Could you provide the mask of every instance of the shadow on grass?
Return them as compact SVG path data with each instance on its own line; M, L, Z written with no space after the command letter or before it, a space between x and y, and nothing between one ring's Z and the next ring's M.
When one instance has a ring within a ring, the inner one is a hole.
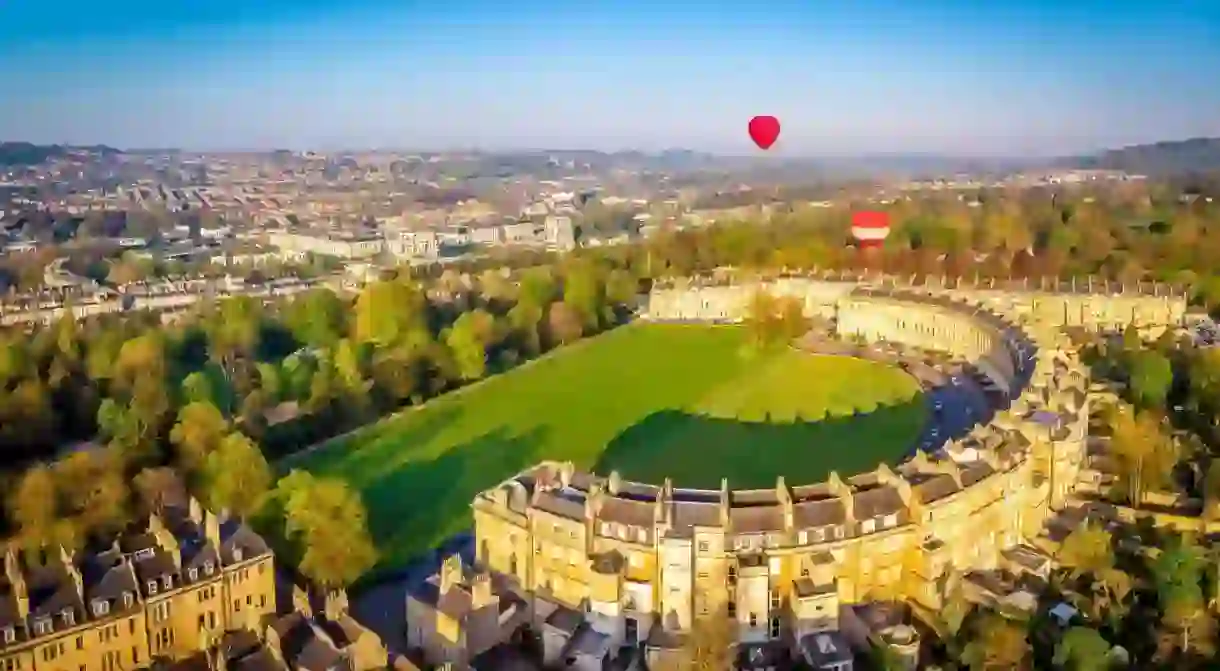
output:
M441 433L455 423L462 414L462 407L456 404L433 409L421 415L412 410L374 424L339 438L291 466L299 466L345 479L361 486L370 481L380 478L385 471L401 467L405 463L427 458L420 452Z
M392 570L425 553L442 541L470 527L471 521L469 507L476 494L523 470L539 460L538 446L545 442L545 430L540 428L523 434L512 435L507 429L498 429L451 448L429 460L420 460L402 467L384 466L376 479L363 478L361 489L370 514L369 527L381 554L376 574ZM416 437L413 429L410 441L417 445L423 440Z
M927 416L926 402L920 394L908 401L850 415L810 419L750 422L670 410L655 412L619 434L604 451L593 470L604 475L615 469L626 479L657 483L669 476L677 486L719 489L722 477L728 477L731 488L772 488L780 474L792 485L820 482L833 470L844 476L873 469L881 462L896 464L912 451Z

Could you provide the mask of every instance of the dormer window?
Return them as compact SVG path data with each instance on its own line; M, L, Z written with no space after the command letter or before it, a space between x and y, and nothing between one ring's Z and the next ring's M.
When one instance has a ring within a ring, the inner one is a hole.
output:
M147 586L148 593L151 595L157 594L158 589L158 585L156 581L148 581Z
M16 632L15 628L10 626L0 629L0 634L2 636L4 643L9 644L15 642L16 636Z
M172 579L171 575L164 576L162 581L164 589L168 591L173 587Z
M240 562L243 558L243 553L241 547L234 547L232 551L232 555L235 562Z
M132 593L128 592L124 592L123 597L123 601L124 607L130 607L133 603L133 597Z
M198 570L192 567L188 569L188 580L194 581L198 579Z
M99 617L107 615L109 611L109 601L101 599L97 599L92 602L92 609L94 616Z
M146 559L152 558L155 554L153 549L149 548L145 548L138 551L134 553L134 560L139 561Z
M61 616L66 626L73 626L75 623L74 612L70 609L66 609L62 611Z
M33 626L34 632L38 635L48 634L52 629L52 624L50 618L44 617L38 619L33 622Z
M203 571L205 576L211 575L214 569L214 565L212 561L209 560L204 563Z

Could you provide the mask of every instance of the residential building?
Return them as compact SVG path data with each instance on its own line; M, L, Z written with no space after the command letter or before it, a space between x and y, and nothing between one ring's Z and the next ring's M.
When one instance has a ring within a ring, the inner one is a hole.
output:
M77 553L61 547L40 552L22 552L10 544L4 555L4 574L0 586L0 671L115 671L145 667L155 659L182 659L214 646L226 630L257 629L262 618L276 612L274 556L262 538L236 519L219 519L192 499L186 509L171 508L149 515L143 528L121 535L109 547Z

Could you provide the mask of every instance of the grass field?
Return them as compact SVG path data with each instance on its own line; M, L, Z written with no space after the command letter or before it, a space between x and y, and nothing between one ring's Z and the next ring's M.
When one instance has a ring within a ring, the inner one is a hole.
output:
M773 486L780 473L792 484L821 480L831 469L846 474L871 469L880 461L895 461L908 450L926 416L915 382L898 369L856 359L810 355L785 349L752 357L742 356L744 332L738 327L647 324L623 328L385 420L283 464L346 479L362 491L370 511L370 528L382 553L382 567L392 567L468 526L468 504L476 493L543 459L567 460L605 474L615 468L626 478L657 482L669 475L677 485L718 488L723 475L737 488Z

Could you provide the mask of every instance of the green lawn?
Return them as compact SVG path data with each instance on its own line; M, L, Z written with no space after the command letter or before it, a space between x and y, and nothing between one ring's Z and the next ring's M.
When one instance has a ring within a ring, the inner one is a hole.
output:
M656 482L669 475L677 485L718 488L721 476L729 476L734 487L770 487L781 473L791 485L822 479L832 468L846 474L874 468L878 461L896 461L910 447L926 414L914 381L896 368L849 358L816 356L787 350L743 357L744 332L739 327L647 324L625 327L383 421L284 464L346 479L363 491L384 567L395 565L469 525L468 505L475 493L543 459L567 460L605 474L616 468L624 477Z

